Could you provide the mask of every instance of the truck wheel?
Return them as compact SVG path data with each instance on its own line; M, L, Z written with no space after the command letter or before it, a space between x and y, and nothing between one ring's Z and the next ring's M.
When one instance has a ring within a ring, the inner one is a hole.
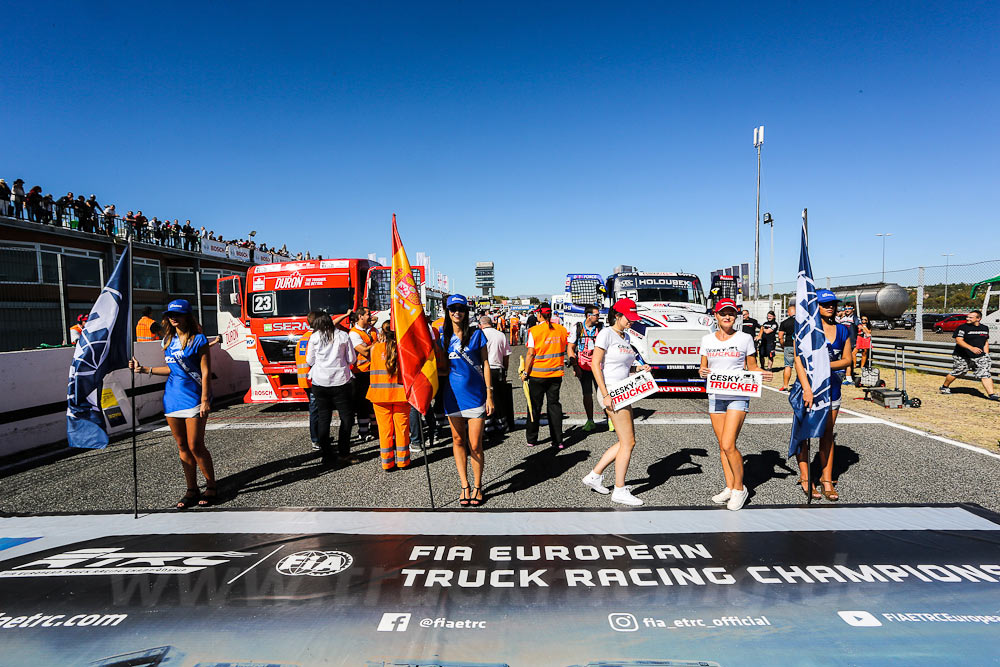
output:
M920 399L918 398L912 398L911 400L910 398L909 406L912 408L920 408L922 404Z
M885 380L882 380L880 379L877 384L877 387L884 387L887 385L886 384Z

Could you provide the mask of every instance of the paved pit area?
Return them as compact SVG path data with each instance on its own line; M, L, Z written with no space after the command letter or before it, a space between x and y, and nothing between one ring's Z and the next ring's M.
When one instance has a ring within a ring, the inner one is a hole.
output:
M334 469L324 468L310 445L305 404L264 406L238 404L220 408L211 415L206 442L214 458L224 508L314 507L430 508L423 457L416 455L410 469L385 472L380 469L377 441L353 445L362 463ZM1000 512L1000 456L968 449L920 433L899 429L867 415L840 413L834 468L842 503L914 503L969 502ZM607 498L585 488L580 481L615 438L602 423L588 435L581 427L585 419L578 380L568 375L562 387L566 449L559 451L549 445L547 426L541 429L542 443L527 448L523 428L487 439L485 487L488 508L619 508ZM637 409L637 444L627 478L634 491L650 507L705 506L724 485L717 445L709 423L705 398L660 397L639 402ZM130 511L132 507L132 441L125 437L103 451L77 451L61 456L40 458L27 465L9 466L0 472L0 511L8 513ZM744 455L746 483L751 492L748 506L804 504L794 460L786 459L792 416L786 395L769 390L755 402L737 444ZM185 489L174 443L163 422L146 425L138 438L139 508L170 509ZM439 434L427 457L437 506L456 507L460 488L452 456L450 434ZM515 408L522 420L527 410L519 380L514 379ZM613 480L610 468L604 482Z

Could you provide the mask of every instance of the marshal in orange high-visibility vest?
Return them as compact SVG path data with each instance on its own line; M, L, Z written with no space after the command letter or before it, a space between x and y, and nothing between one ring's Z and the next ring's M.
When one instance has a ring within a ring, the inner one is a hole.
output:
M313 332L307 330L296 343L294 355L298 385L303 389L307 390L311 388L311 381L308 377L308 373L310 368L306 361L306 356L308 341Z
M366 354L358 353L356 362L353 368L356 372L369 372L370 366L370 360L371 350ZM364 346L371 346L375 340L373 334L353 326L350 331L357 333L361 338Z
M146 342L159 340L159 337L152 332L151 328L155 321L150 317L144 314L139 320L136 326L136 341L141 342Z
M398 366L395 374L390 374L386 367L386 342L376 342L371 350L370 369L371 381L366 398L373 403L407 403L405 391L400 379Z
M564 376L564 364L567 347L568 333L562 325L549 323L543 322L531 328L528 335L532 342L531 348L535 351L530 373L530 377L541 379L560 377Z

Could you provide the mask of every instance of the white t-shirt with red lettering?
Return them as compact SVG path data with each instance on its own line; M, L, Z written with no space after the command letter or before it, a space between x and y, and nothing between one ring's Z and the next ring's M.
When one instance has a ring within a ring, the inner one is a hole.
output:
M709 371L716 372L743 371L747 357L755 355L755 346L753 338L748 334L737 330L731 337L724 341L718 339L715 332L707 334L701 339L701 354L707 358Z

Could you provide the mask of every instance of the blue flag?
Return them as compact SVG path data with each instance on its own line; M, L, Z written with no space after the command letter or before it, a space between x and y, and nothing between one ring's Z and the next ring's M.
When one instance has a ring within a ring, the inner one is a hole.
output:
M111 371L127 367L130 355L131 339L131 308L129 287L131 278L131 249L130 246L121 256L108 283L103 289L92 309L78 341L69 373L67 393L67 437L70 447L101 449L106 447L109 441L101 405L101 397L104 377Z
M806 228L803 223L796 295L795 334L796 353L806 372L813 394L812 409L806 410L803 400L802 386L796 381L789 392L789 400L794 413L788 457L797 454L803 442L819 437L823 434L831 405L831 379L830 362L827 342L819 312L815 285L808 253L808 242Z

